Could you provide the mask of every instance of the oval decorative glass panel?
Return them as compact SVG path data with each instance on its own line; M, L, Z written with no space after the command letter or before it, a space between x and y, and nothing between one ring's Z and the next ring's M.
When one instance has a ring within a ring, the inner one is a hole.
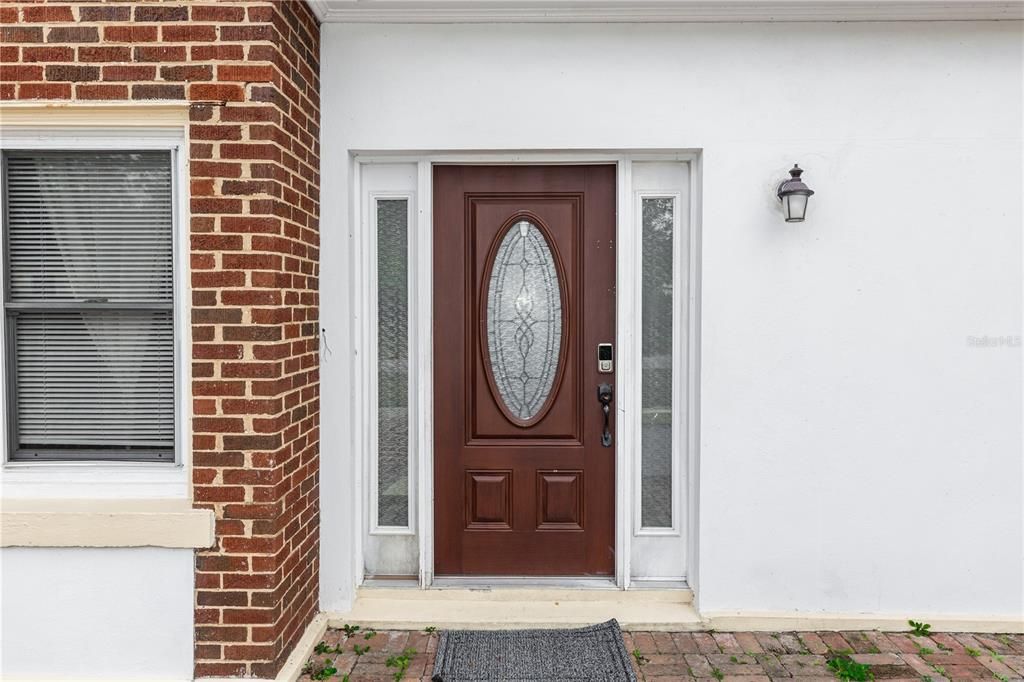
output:
M521 422L528 422L539 415L547 402L558 373L563 330L562 285L551 248L541 230L528 220L520 220L507 230L498 248L491 270L486 306L486 331L490 364L489 370L494 384L508 413Z

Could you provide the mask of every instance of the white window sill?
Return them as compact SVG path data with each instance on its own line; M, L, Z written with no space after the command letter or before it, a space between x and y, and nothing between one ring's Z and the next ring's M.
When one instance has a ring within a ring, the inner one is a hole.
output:
M207 548L215 543L213 511L192 508L186 499L173 500L37 499L0 499L0 547L132 547Z
M139 499L187 500L189 496L188 468L180 464L171 463L99 462L9 462L0 469L0 500L26 499L59 499L108 499L112 500Z

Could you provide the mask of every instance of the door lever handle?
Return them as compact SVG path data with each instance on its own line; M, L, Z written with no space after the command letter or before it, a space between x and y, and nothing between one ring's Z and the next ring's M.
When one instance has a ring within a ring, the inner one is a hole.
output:
M613 399L613 388L611 384L603 383L598 386L597 395L599 402L601 403L603 415L603 426L601 443L603 447L610 447L612 443L612 435L610 429L610 405Z

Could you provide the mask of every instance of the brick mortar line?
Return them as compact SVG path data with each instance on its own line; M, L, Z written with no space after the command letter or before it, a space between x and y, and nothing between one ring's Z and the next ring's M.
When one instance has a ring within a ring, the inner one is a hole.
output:
M221 163L241 163L249 166L248 170L251 174L253 164L273 165L282 169L291 176L298 176L307 185L312 184L312 180L306 180L304 175L292 170L279 161L271 159L254 159L242 160L219 156L207 158L190 155L189 161ZM189 144L207 144L211 145L230 144L272 144L285 151L282 147L271 139L225 140L211 141L189 138ZM294 191L299 192L290 185L284 185L282 181L274 178L257 178L250 175L237 178L226 178L217 176L195 175L190 174L191 179L238 180L255 180L275 182ZM318 171L307 163L288 152L290 156L311 172L318 175ZM229 122L214 124L226 126L237 125ZM232 195L216 197L219 198L232 198ZM216 216L239 214L228 214L216 213ZM190 123L189 126L200 125L199 123ZM189 198L205 198L205 196L197 196ZM297 207L301 211L308 214L303 208ZM280 198L270 197L283 202ZM317 199L316 203L318 208L320 203ZM211 151L220 151L219 148ZM276 124L266 123L272 126ZM247 197L251 195L239 195Z

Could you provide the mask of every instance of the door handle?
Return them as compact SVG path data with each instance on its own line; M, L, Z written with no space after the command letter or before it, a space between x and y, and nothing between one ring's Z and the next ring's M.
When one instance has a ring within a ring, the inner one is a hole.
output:
M612 443L612 435L610 429L610 405L613 399L613 388L611 384L603 383L598 386L597 393L598 400L602 406L603 418L603 426L601 444L605 447L610 447Z

